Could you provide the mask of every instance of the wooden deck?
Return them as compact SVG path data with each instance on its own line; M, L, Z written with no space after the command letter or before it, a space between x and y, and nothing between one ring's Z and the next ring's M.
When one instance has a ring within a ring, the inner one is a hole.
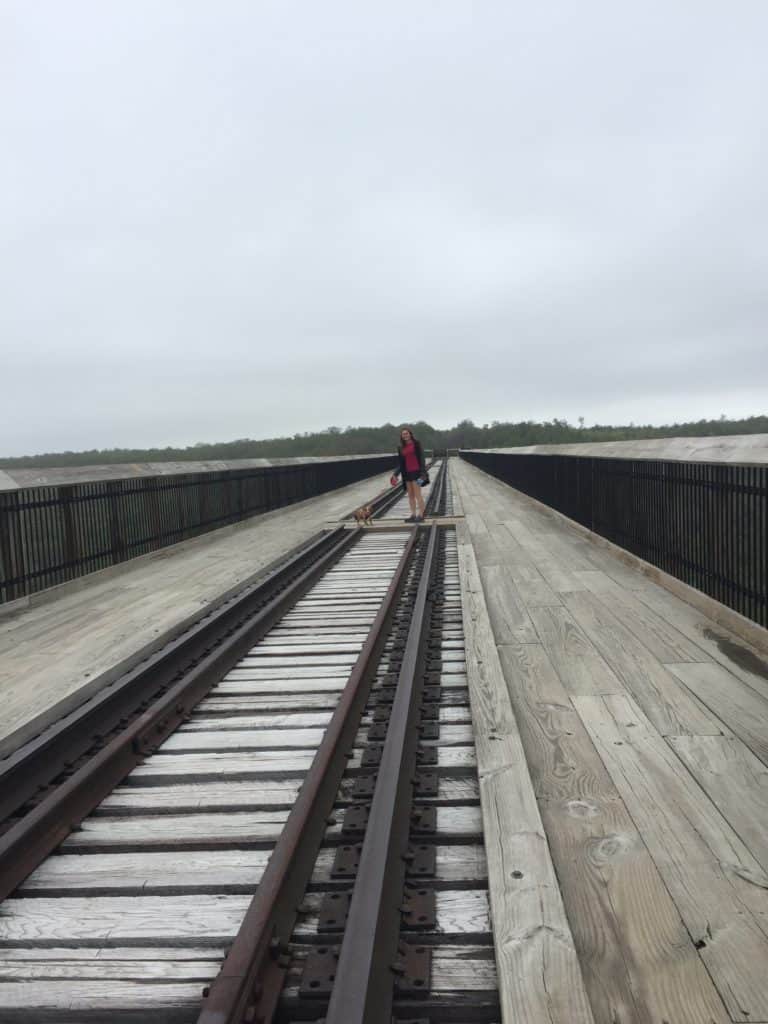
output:
M597 544L558 515L460 460L450 461L457 516L467 670L485 845L450 847L450 859L477 862L477 879L489 878L487 896L482 888L443 898L441 913L459 935L493 922L503 1020L533 1024L768 1024L768 633L756 648ZM0 741L42 714L53 718L66 699L74 701L163 635L175 632L207 602L255 577L269 563L371 495L369 481L171 549L84 583L16 615L0 619L0 694L5 702ZM195 964L156 964L157 981L189 986L188 1003L213 973L265 858L258 844L273 840L295 795L296 750L287 752L261 735L257 762L236 728L210 742L204 727L193 724L177 733L166 752L136 769L157 798L175 780L174 813L154 825L145 815L146 792L124 786L107 799L107 813L79 832L26 885L30 913L47 914L46 892L68 887L88 850L94 885L146 900L144 889L172 890L178 880L163 851L164 829L178 830L204 793L211 814L221 802L230 809L229 829L245 846L236 856L211 848L188 862L203 894L222 896L219 915ZM281 695L283 711L299 700L303 718L294 723L311 750L328 718L330 686L321 680L317 695L289 662ZM131 946L130 957L139 962L138 936L109 905L104 919L90 919L85 888L70 917L96 941ZM474 766L467 715L449 710L437 768ZM110 857L137 830L158 845L117 875ZM262 773L260 798L275 806L246 831L236 809L252 806L254 767ZM478 808L462 809L451 831L479 832ZM202 927L196 897L177 908L195 936ZM213 766L241 782L216 791L207 775ZM96 965L94 974L108 999L123 967L112 978ZM17 970L4 951L5 978ZM119 961L124 953L118 947L104 956ZM73 938L69 919L59 940ZM265 711L251 696L254 716Z
M505 683L516 723L490 735L510 752L484 773L481 741L477 739L481 785L494 787L493 808L484 800L491 908L495 921L502 1002L510 1020L569 1020L568 1012L541 1001L548 988L544 968L573 974L569 950L574 948L589 1006L583 1006L578 978L573 987L572 1019L612 1024L714 1024L768 1021L768 658L585 537L562 518L464 462L451 461L452 479L464 506L462 575L470 591L475 570L493 632L476 659L481 678L493 674L496 657L501 671L495 692ZM511 784L516 730L526 761ZM538 814L547 840L536 872L529 874L536 860ZM547 868L550 856L565 913L561 919ZM515 896L507 867L515 877L534 879ZM537 807L525 803L526 778L531 783ZM522 944L539 951L528 960L519 951ZM532 911L531 892L538 893L538 913ZM496 771L509 781L495 786Z
M376 477L153 553L36 596L28 608L6 615L0 607L0 757L130 667L144 650L155 648L197 619L205 605L239 590L287 552L312 537L328 522L333 524L386 486L384 477Z

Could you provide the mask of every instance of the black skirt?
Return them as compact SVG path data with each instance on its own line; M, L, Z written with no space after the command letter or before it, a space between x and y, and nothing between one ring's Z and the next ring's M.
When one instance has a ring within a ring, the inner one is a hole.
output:
M417 470L415 471L406 471L403 475L405 481L417 481L422 475L422 470Z

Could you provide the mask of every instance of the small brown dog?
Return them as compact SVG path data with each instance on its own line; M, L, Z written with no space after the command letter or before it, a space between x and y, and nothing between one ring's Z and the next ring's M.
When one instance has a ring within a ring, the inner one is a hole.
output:
M354 514L355 520L359 526L368 525L372 525L372 507L365 505L357 509Z

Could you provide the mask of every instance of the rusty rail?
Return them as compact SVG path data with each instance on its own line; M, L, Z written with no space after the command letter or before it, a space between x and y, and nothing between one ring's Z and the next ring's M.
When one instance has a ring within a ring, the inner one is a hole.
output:
M413 782L416 772L423 679L423 656L425 625L428 621L438 527L431 526L426 557L418 590L377 778L326 1019L326 1024L390 1024L394 997L395 969L398 956L413 793Z

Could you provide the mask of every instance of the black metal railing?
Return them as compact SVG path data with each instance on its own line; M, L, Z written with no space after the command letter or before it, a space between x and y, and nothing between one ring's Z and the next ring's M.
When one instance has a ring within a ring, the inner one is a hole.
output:
M463 458L513 487L555 509L584 526L764 626L768 626L768 467L764 466L573 456L462 451Z
M0 491L0 600L1 604L180 541L390 470L395 456L370 456L333 461L91 482Z

